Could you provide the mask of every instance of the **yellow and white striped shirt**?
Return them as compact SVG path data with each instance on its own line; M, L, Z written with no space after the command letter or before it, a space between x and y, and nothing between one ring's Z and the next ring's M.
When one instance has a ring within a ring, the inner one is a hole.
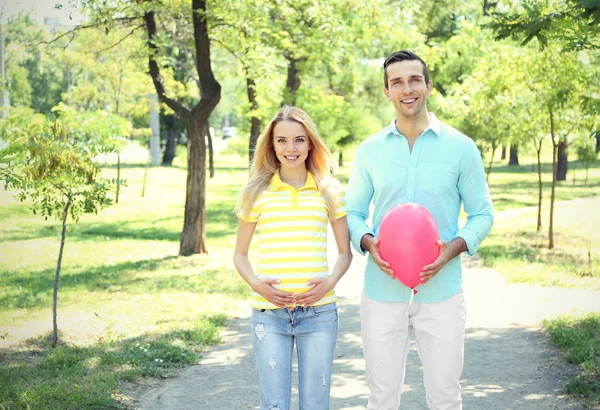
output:
M317 187L314 177L309 172L304 186L297 189L282 181L278 170L272 178L270 186L258 196L249 215L243 218L249 222L257 222L259 241L259 265L257 271L257 278L272 278L281 280L276 287L284 292L302 293L312 289L305 284L314 278L330 276L327 259L327 226L329 221L326 203ZM252 297L252 307L258 309L275 309L279 308L254 291ZM314 306L329 304L337 300L335 293L332 289ZM336 219L346 215L345 203L341 197L336 208Z

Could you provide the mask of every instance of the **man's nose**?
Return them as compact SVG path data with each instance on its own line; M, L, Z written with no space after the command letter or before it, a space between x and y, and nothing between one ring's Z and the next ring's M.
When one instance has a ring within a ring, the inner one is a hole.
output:
M412 91L412 87L411 87L410 83L406 82L407 83L400 84L400 91L404 93Z

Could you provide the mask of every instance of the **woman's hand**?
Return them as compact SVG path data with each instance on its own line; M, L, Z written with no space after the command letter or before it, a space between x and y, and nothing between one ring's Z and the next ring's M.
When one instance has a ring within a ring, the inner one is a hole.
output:
M333 289L336 283L334 281L331 277L323 277L319 278L316 278L308 282L306 286L312 286L312 289L303 293L295 295L295 304L300 306L304 306L306 307L311 306L316 303L324 297L327 293Z
M267 278L263 279L256 279L252 284L252 288L253 290L271 303L281 308L291 305L296 304L295 299L295 294L278 290L273 285L281 283L278 279L272 279Z

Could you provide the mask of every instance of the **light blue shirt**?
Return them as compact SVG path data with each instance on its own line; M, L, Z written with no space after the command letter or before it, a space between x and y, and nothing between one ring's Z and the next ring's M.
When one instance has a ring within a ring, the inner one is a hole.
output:
M430 113L430 124L416 140L411 153L407 138L398 132L394 121L378 133L363 141L358 148L350 178L346 198L350 236L353 247L363 255L360 243L362 237L369 232L377 237L382 219L391 208L401 203L409 202L423 205L434 217L442 240L448 242L460 236L465 240L470 255L474 254L480 244L489 233L493 224L493 207L480 154L473 140L438 119L435 115ZM459 255L442 268L439 273L425 284L416 286L415 302L440 302L450 298L462 289L462 269ZM364 292L369 298L380 301L409 301L412 291L398 280L393 280L380 270L369 255L364 280ZM468 217L466 224L459 230L458 223L462 204ZM372 227L367 224L371 202L373 203Z

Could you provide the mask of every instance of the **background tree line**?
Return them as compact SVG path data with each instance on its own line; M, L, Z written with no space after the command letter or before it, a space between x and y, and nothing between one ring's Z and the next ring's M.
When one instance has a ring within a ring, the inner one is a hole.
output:
M79 12L86 17L80 25L49 34L26 13L10 17L2 29L5 37L6 77L4 84L12 107L28 107L44 115L61 102L83 113L100 110L126 118L132 125L131 135L148 136L148 95L156 92L161 102L161 123L165 137L164 164L171 164L177 142L187 145L188 177L185 214L179 254L206 253L205 235L206 215L205 202L206 170L212 142L207 127L237 126L250 161L261 127L282 103L303 106L315 119L321 132L342 164L344 150L389 122L394 113L381 97L381 60L392 51L403 48L416 50L429 63L435 87L430 109L477 141L485 161L490 167L497 150L511 148L513 163L518 163L519 149L538 153L539 203L538 230L541 226L542 187L541 146L549 143L553 148L551 207L557 180L566 179L569 152L583 159L595 159L600 145L598 118L598 4L581 1L528 1L524 3L446 0L442 1L324 0L317 2L284 0L212 1L159 1L111 2L88 0L72 3L67 12ZM551 216L549 247L553 247Z

